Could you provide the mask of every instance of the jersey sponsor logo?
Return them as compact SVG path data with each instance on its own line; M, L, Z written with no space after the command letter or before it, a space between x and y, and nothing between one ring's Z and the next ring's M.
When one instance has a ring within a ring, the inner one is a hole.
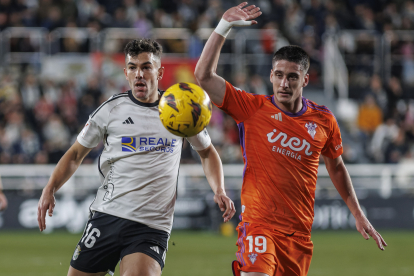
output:
M312 155L313 151L309 151L310 149L310 143L306 141L308 140L303 139L302 142L299 138L295 137L292 137L288 139L288 137L286 133L280 132L278 134L276 129L273 129L273 131L267 134L268 141L271 143L276 143L280 138L280 145L285 148L287 147L291 149L292 151L299 152L305 149L304 153L308 156ZM273 152L275 149L275 147L273 147ZM277 135L273 137L276 133Z
M158 255L159 253L159 247L157 246L153 246L149 248L151 249L157 253Z
M78 244L73 255L73 259L72 257L73 260L77 260L77 258L78 258L81 251L81 249L79 245Z
M133 119L132 121L131 117L129 117L122 123L125 124L134 124Z
M312 122L309 122L305 124L305 126L307 129L309 134L310 134L312 138L313 140L316 134L316 130L317 126L316 123Z
M122 146L122 152L142 152L149 151L166 152L173 153L174 149L177 145L177 139L162 138L156 137L123 137L121 142ZM139 145L136 144L139 140Z
M258 255L257 253L251 253L249 254L248 255L248 256L252 264L254 264Z
M122 142L121 140L122 146L122 151L129 152L136 152L136 138L134 137L122 137Z
M279 113L272 115L271 114L271 118L273 118L279 121L282 121L282 114L280 111Z

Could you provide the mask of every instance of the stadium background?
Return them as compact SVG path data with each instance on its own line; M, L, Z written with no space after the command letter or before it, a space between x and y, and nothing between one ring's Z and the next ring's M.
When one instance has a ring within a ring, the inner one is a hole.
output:
M122 48L131 38L148 37L157 39L164 47L163 64L166 68L166 75L160 85L162 90L179 81L195 82L193 74L195 65L205 42L226 9L241 2L214 0L207 1L185 0L160 1L142 0L111 1L107 0L0 0L0 173L5 193L9 200L9 208L0 215L0 275L65 275L69 260L86 220L88 207L99 184L96 160L102 149L102 144L90 153L77 173L57 195L58 204L54 217L48 221L49 235L37 233L36 207L37 201L54 165L73 142L92 111L110 96L128 89L122 70L124 59ZM248 2L260 6L263 12L256 25L249 28L235 28L225 42L217 72L240 88L259 94L272 92L268 80L273 52L286 44L301 45L311 55L310 84L304 91L304 96L330 108L338 119L343 137L344 159L352 176L358 196L369 219L381 232L390 246L381 253L371 241L365 242L355 230L352 217L334 189L322 163L319 175L313 236L315 252L309 275L414 275L412 259L414 251L414 89L414 2L402 0L261 0ZM237 215L229 225L221 225L219 213L212 201L212 196L194 152L186 145L183 150L175 221L164 275L231 275L230 263L236 249L234 227L238 221ZM228 192L240 210L240 193L242 165L237 128L233 120L215 108L208 130L224 164Z

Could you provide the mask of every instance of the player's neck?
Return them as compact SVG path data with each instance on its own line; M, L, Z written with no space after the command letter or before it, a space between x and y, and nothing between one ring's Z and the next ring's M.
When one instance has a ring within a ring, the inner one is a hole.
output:
M302 97L300 97L293 102L279 102L275 96L274 99L274 100L278 107L280 109L285 112L295 114L302 110L303 106Z

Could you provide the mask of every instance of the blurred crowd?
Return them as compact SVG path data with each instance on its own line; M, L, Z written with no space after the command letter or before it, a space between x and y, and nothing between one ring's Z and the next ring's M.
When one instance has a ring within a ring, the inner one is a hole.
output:
M327 34L337 34L342 30L360 30L389 37L391 53L400 59L391 65L390 78L385 78L374 59L375 45L365 36L341 37L340 46L346 60L351 64L349 76L350 96L359 102L360 106L356 121L357 131L351 130L353 137L363 144L364 154L370 162L398 163L406 159L412 159L414 140L414 61L414 44L408 36L400 37L395 30L414 30L414 1L402 0L255 0L248 2L261 7L263 14L253 28L275 30L278 34L277 38L264 34L260 43L260 52L271 55L282 44L294 44L302 46L311 57L310 80L313 87L322 88L323 37ZM96 78L91 78L83 85L74 80L59 81L49 78L41 78L37 69L26 65L19 66L0 66L0 164L56 163L72 143L88 118L89 114L112 94L122 92L116 87L108 87L108 83ZM163 44L166 53L187 51L189 57L198 58L204 44L195 34L199 28L215 28L224 11L241 2L234 0L172 0L168 1L134 0L113 1L103 0L0 0L0 31L13 27L42 27L51 32L60 27L86 27L98 32L108 28L131 28L141 37L150 37L152 28L187 28L193 34L186 45L178 43ZM232 119L215 108L209 127L209 132L225 163L239 163L243 161L240 151L237 127ZM268 70L257 70L251 69L228 77L235 85L248 91L260 94L272 94L268 79ZM62 52L90 52L84 40L70 38L62 43ZM27 52L36 51L36 46L27 38L11 39L10 51ZM195 155L186 144L183 153L183 162L195 162ZM102 144L90 153L85 162L94 162L102 149ZM344 156L350 162L359 162L351 153Z

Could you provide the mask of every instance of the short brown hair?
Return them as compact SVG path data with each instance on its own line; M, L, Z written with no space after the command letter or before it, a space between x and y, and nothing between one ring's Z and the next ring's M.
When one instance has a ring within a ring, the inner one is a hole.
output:
M131 57L135 57L142 53L146 52L147 53L152 53L156 56L161 59L162 50L162 46L156 41L151 39L137 39L131 41L125 46L124 51L126 58L129 54Z
M301 66L301 70L306 74L309 68L310 64L310 60L309 56L301 47L294 45L291 45L280 48L274 55L272 60L272 64L274 67L275 62L281 60L285 60L299 64Z

